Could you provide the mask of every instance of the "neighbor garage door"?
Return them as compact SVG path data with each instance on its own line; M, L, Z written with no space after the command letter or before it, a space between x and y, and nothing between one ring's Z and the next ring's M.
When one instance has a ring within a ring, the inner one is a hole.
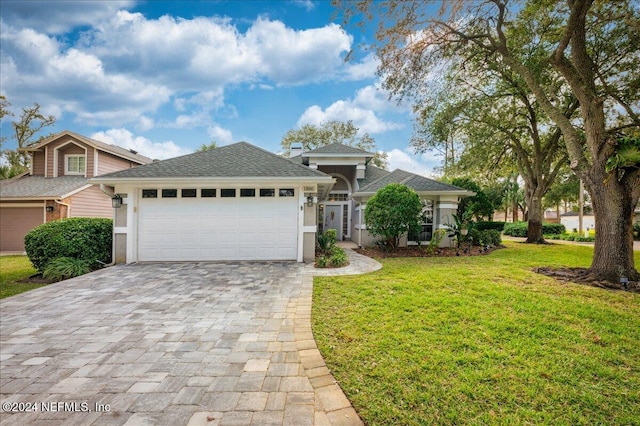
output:
M0 210L0 251L13 251L20 252L24 251L24 237L33 228L43 223L43 207L30 208L20 207L2 207Z
M138 226L138 260L143 261L202 261L225 260L297 260L298 220L298 204L293 189L262 189L209 190L204 198L201 190L157 190L157 194L148 189L140 199Z

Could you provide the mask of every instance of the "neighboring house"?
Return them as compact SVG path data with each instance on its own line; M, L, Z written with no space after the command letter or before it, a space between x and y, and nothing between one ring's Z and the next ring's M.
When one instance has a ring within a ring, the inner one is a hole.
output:
M46 222L69 217L113 217L112 199L97 186L89 183L89 179L97 175L125 169L152 162L152 160L133 151L91 139L69 131L64 131L49 137L34 145L21 150L31 155L31 166L29 172L11 179L0 181L0 251L19 252L24 251L24 237L33 228Z
M563 224L568 232L576 232L579 228L579 213L571 211L561 214L560 223ZM583 217L582 230L595 229L595 216L592 214L584 214Z
M374 243L362 222L366 201L379 189L388 183L399 182L414 188L425 201L425 220L422 233L415 239L428 240L434 230L451 221L460 197L473 194L465 190L400 170L389 172L369 165L373 154L344 145L335 144L304 153L293 149L291 160L244 142L234 144L96 177L90 182L111 186L123 200L122 208L116 209L114 228L115 262L158 261L268 260L314 261L316 232L332 228L337 230L339 239L352 239L362 246Z

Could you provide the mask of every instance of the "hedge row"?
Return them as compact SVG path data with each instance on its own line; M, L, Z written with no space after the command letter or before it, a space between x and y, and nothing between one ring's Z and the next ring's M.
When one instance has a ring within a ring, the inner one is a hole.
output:
M110 263L112 250L112 220L104 218L69 218L43 224L30 231L25 237L25 249L30 260L36 269L43 272L49 262L57 258L66 257L87 261L92 269L98 268L103 263Z
M480 230L478 231L491 230L496 230L500 232L504 231L505 222L497 221L478 221L477 223L476 221L475 229Z
M504 234L515 237L527 237L528 222L515 222L505 224L504 230ZM564 224L548 223L543 223L543 234L546 235L563 234L566 230Z

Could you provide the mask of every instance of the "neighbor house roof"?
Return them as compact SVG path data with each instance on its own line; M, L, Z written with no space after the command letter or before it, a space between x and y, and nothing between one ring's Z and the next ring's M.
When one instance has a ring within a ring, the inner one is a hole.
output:
M465 193L470 192L465 189L452 185L440 182L412 173L399 169L397 169L392 172L382 176L363 186L358 191L358 193L374 193L392 183L398 183L403 184L413 189L418 192L443 191Z
M5 199L27 198L34 199L42 199L65 198L80 190L91 186L87 179L81 176L63 176L55 178L48 178L41 176L27 176L29 175L7 180L0 181L0 198Z
M133 150L110 144L93 139L87 137L67 130L64 130L46 138L34 145L21 149L23 151L36 151L53 141L65 135L67 135L79 140L97 149L126 159L141 164L147 164L154 161L150 158L140 154Z
M232 178L236 177L271 178L329 178L331 177L321 172L302 165L245 142L240 142L233 144L152 163L125 170L99 176L91 181L108 181L146 179L179 178Z
M345 156L343 155L351 156L355 155L359 156L372 157L375 155L374 154L358 148L339 143L333 143L335 144L326 145L313 150L306 152L304 152L300 155L307 157L310 155L336 155Z

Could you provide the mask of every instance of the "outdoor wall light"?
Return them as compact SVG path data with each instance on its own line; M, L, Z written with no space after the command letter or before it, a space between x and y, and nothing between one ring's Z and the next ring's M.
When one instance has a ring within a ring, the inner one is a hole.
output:
M122 197L116 194L112 198L112 207L115 208L120 208L122 205Z
M312 207L314 202L314 197L310 195L311 196L307 196L306 202L307 200L307 205L308 207Z
M52 206L46 206L46 212L48 213L52 213L54 211L54 207Z

